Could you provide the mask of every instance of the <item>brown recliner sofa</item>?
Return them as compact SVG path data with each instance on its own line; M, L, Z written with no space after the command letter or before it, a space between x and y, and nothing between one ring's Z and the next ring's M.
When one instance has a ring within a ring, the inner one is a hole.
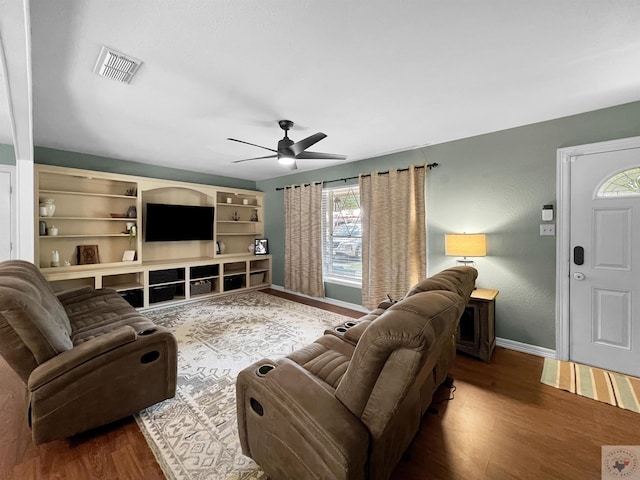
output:
M32 430L33 441L36 445L82 432L128 416L146 407L175 395L177 368L177 346L175 338L168 330L153 323L134 309L113 290L83 287L56 294L35 265L20 259L0 262L0 353L26 385L28 392L28 420Z
M236 386L239 435L243 453L255 460L272 480L294 479L371 480L388 479L420 427L421 418L430 404L435 390L444 382L455 355L455 340L458 323L475 285L477 271L470 267L453 267L415 285L399 302L384 302L377 308L357 321L349 322L328 331L313 343L279 360L261 360L243 370L238 376Z

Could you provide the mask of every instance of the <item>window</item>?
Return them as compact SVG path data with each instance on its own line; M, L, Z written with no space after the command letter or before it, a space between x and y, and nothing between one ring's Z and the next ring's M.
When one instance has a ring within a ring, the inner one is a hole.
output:
M602 184L597 193L597 197L635 196L640 195L640 167L636 167L624 171L610 177Z
M354 186L323 189L322 213L323 223L323 273L326 281L343 282L361 284L362 276L362 231L359 186Z

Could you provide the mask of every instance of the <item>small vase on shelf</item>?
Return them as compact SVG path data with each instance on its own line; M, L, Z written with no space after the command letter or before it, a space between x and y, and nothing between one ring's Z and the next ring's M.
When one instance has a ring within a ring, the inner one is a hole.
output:
M253 210L250 220L254 222L257 222L258 220L258 214L257 210Z
M45 217L51 217L54 215L56 206L53 199L44 199L39 203L39 208L40 216Z

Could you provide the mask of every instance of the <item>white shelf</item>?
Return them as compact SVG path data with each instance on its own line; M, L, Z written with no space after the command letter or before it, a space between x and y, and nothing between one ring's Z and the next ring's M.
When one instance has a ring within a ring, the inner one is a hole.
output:
M52 190L46 189L42 189L39 191L41 196L48 195L58 195L81 196L95 197L114 198L125 198L130 199L135 201L137 198L137 196L126 195L89 192L73 191Z
M220 236L253 236L262 235L262 233L258 233L236 232L234 233L227 232L223 233L218 233L215 235Z
M230 276L246 274L247 273L246 270L240 269L234 269L232 270L228 270L223 273L223 276Z
M76 217L54 216L48 217L39 217L39 220L45 221L49 220L51 221L58 220L91 221L109 221L132 222L137 222L139 218L135 217Z
M186 266L184 265L193 266L201 266L208 263L215 264L218 262L212 257L187 257L183 258L180 258L168 260L162 260L144 261L142 266L149 267L154 267L153 270L160 270L168 268L178 268ZM157 267L164 267L162 268L155 268Z
M47 235L39 236L39 239L43 240L44 239L74 238L88 238L111 237L123 237L128 238L130 237L128 233L115 233L111 234L103 233L98 233L94 234L77 234L51 235Z
M109 288L118 291L118 292L131 290L142 289L144 288L142 284L138 283L122 283L124 284L108 285L104 285L104 288Z
M256 268L252 267L251 269L250 267L250 273L259 273L269 271L269 268Z
M249 205L230 203L222 202L218 202L216 205L220 207L224 206L226 207L241 208L245 208L258 209L262 208L261 205Z
M222 223L237 224L260 224L260 222L256 221L246 221L240 220L236 221L232 220L218 220L217 224L218 223Z
M176 285L185 283L185 279L179 279L173 281L158 283L149 283L149 287L154 287L172 285Z

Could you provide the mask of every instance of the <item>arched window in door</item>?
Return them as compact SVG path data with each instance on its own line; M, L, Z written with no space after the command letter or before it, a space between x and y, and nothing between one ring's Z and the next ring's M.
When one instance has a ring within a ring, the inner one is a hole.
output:
M598 198L607 197L630 196L640 195L640 167L635 167L618 173L610 177L603 182L597 192L596 197Z

